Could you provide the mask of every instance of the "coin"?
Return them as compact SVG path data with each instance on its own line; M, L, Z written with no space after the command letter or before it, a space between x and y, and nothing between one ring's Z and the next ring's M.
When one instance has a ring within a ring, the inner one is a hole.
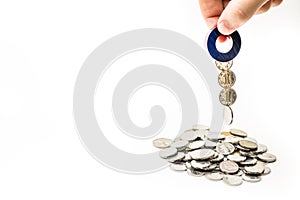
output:
M188 148L192 150L201 148L202 147L205 145L205 141L201 140L196 140L198 141L194 141L190 143L189 142Z
M262 144L258 144L257 150L253 153L259 154L267 152L267 146L266 146Z
M222 161L220 164L220 170L225 173L231 174L236 173L239 169L239 168L238 164L232 161L228 160L226 161Z
M159 139L155 139L153 142L153 146L157 148L166 148L170 146L173 141L171 139L165 138L157 138Z
M246 160L247 158L244 156L242 156L238 154L231 154L233 155L228 155L227 158L232 161L237 162L241 162Z
M173 147L179 150L185 149L185 147L190 143L188 141L184 140L179 140L181 141L177 141L171 144L171 147Z
M191 169L187 169L187 173L192 176L198 177L202 177L201 176L205 175L205 173L194 169L192 167Z
M233 135L241 137L247 137L247 133L241 130L237 129L230 129L230 133Z
M229 132L224 131L220 133L223 135L226 136L232 136L233 135ZM228 137L226 137L226 138L227 138Z
M185 163L171 163L169 167L173 170L176 171L186 171L186 167Z
M224 106L223 115L224 120L227 125L231 125L233 122L233 117L234 119L233 112L233 111L231 107L229 106Z
M196 130L195 132L198 138L200 138L202 140L206 140L207 138L206 133L207 135L207 131L205 130Z
M255 142L247 140L240 140L239 143L240 146L247 149L256 150L258 146Z
M199 150L195 150L190 152L189 153L192 158L192 159L199 160L203 160L208 159L214 156L214 151L210 149L197 149Z
M177 154L177 149L173 147L170 147L163 149L159 152L159 156L162 158L167 158L173 156Z
M223 179L224 175L223 173L217 172L213 172L211 173L207 173L205 176L207 179L216 181L221 180Z
M244 169L246 174L253 175L258 175L262 174L265 168L264 164L260 163L258 163L253 166L245 166Z
M183 160L185 161L189 161L193 159L191 158L190 154L186 153L188 154L185 154L185 156Z
M236 91L231 88L227 88L229 89L225 89L221 90L221 91L219 95L219 100L222 105L227 106L231 106L236 100L237 96Z
M239 163L242 165L247 165L245 166L255 165L257 163L257 159L253 158L249 158L251 159L248 159L242 162Z
M228 155L234 152L235 148L231 143L225 142L221 142L223 143L218 143L216 146L216 150L217 152L222 154L224 155Z
M201 162L194 160L191 161L191 166L195 169L203 169L211 165L211 163L209 162Z
M236 80L236 77L234 73L230 70L224 70L219 74L218 79L219 85L224 88L229 88L233 86Z
M187 169L191 169L192 167L190 162L186 162L185 164Z
M272 162L275 162L276 160L276 156L270 153L262 153L264 154L259 154L257 157L261 160L265 162L270 162L268 163Z
M270 173L271 171L271 169L267 166L265 166L265 168L263 172L263 175L266 175Z
M238 144L238 142L243 138L239 137L233 136L229 136L225 138L224 142L228 142L234 144Z
M168 162L173 162L171 163L182 160L185 156L185 153L181 152L178 152L175 156L169 157L167 159Z
M205 142L205 147L210 148L215 148L217 144L218 143L213 141L207 140Z
M233 61L232 60L227 62L215 61L215 64L219 70L228 70L232 67L233 63Z
M231 175L224 175L223 180L226 184L233 186L237 186L242 184L243 182L243 180L241 176Z
M215 158L210 160L212 162L219 162L223 160L224 159L224 155L222 154L217 154L219 155Z
M207 135L207 139L212 141L216 141L220 140L225 139L225 136L220 134L219 132L208 132Z
M242 178L243 180L248 182L252 182L252 183L261 181L261 177L259 176L251 176L244 174L243 173Z
M195 140L198 136L196 132L192 130L187 130L189 131L186 131L180 135L180 137L182 140L191 141Z
M209 130L209 127L205 125L197 124L195 125L193 125L192 128L194 130Z

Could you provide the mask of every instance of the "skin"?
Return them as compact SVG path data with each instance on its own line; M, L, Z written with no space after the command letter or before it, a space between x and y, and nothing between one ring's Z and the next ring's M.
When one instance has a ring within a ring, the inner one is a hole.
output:
M220 32L224 35L229 35L249 20L252 16L256 14L260 14L268 11L272 7L277 6L281 4L283 0L199 0L201 11L205 21L210 29L217 27Z

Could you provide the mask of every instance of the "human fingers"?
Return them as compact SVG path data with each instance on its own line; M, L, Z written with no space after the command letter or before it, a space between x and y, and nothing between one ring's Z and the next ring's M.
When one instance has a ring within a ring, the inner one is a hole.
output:
M208 27L211 29L215 27L216 27L218 20L220 16L224 9L222 0L199 0L199 4L200 6L201 12Z

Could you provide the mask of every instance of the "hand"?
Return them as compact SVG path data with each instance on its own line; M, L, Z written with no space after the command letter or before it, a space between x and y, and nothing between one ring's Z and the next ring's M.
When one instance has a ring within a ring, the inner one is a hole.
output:
M229 35L246 22L255 14L263 13L267 11L272 7L279 5L284 0L199 0L200 7L204 18L209 28L212 29L217 26L220 32L225 35Z

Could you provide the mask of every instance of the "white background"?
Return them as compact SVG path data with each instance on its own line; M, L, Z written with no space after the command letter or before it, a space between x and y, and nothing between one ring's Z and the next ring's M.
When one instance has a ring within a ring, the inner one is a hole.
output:
M196 178L167 169L147 175L135 175L123 174L105 167L92 158L83 147L77 134L72 115L72 96L75 80L82 64L91 51L107 39L122 32L140 28L162 28L180 32L203 46L208 31L204 23L196 0L150 0L113 0L77 1L55 0L46 2L30 0L24 1L0 1L0 189L0 199L121 199L195 199L199 198L224 199L241 198L246 199L263 198L287 198L297 195L299 172L299 115L300 111L299 80L300 69L298 52L300 28L300 3L295 0L287 0L279 7L266 14L257 16L239 30L243 44L240 54L235 60L234 70L238 79L234 87L238 94L238 99L233 107L237 117L233 126L246 130L250 135L269 147L270 151L278 156L278 161L271 165L272 173L256 184L245 183L239 187L230 187L220 182L209 181L204 178ZM140 99L149 93L155 95L152 87L146 92L142 92L134 98L129 109L133 120L142 119L136 124L143 125L147 124L147 110L140 111L141 106ZM152 150L150 139L139 146L139 141L114 142L128 151L147 152ZM162 135L174 136L180 119L178 110L173 112L177 115L169 114L169 125ZM211 114L209 109L205 109L210 102L206 92L202 90L200 99L207 99L200 103L204 110L201 114L203 123L208 124ZM172 95L161 95L173 102L165 112L179 108ZM116 135L109 140L118 140ZM131 148L134 142L136 149ZM165 98L161 102L169 102Z

